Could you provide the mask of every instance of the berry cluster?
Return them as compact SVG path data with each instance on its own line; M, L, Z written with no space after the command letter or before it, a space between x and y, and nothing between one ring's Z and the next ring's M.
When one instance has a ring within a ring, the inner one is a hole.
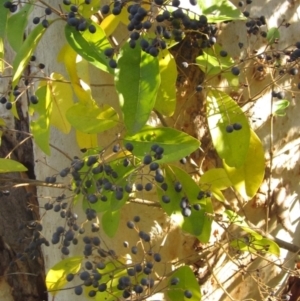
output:
M226 131L227 133L231 133L235 130L236 131L238 131L242 129L242 125L239 123L233 123L235 124L230 124L226 126Z

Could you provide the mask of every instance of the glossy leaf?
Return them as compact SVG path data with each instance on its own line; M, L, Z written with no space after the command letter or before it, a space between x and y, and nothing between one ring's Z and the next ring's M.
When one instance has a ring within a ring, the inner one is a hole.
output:
M186 301L190 300L193 301L197 301L201 300L200 286L199 285L194 273L190 267L188 266L180 266L169 278L169 284L167 294L169 298L169 300L174 301ZM185 297L184 293L186 290L190 291L192 293L192 297L190 298ZM173 278L178 278L179 280L178 284L174 285L173 286L171 282Z
M63 83L65 80L62 75L56 73L52 73L50 77L53 81L49 83L51 95L52 107L52 111L50 121L51 125L55 126L61 131L66 134L70 132L71 126L66 117L66 113L69 108L73 105L73 99L72 101L73 93L71 87L69 83Z
M223 162L224 168L228 176L234 187L245 200L249 200L254 197L258 190L261 185L264 178L265 170L265 166L264 149L262 144L260 140L255 133L255 132L251 130L250 143L246 159L243 165L239 167L232 167L228 166L225 162Z
M198 0L198 4L202 10L202 14L206 16L208 20L209 23L217 23L232 20L244 20L246 19L241 12L231 1L227 0L205 0L207 1Z
M27 169L25 166L18 162L11 159L8 159L0 158L0 173L5 173L23 171L27 171Z
M157 144L164 148L163 158L159 162L170 162L178 160L188 155L200 147L200 141L187 134L177 130L171 128L163 127L155 127L146 126L136 134L132 136L126 136L124 139L124 143L129 142L134 146L133 154L139 157L143 157L147 153L149 153L152 145Z
M274 103L274 115L279 116L285 116L286 114L286 109L289 107L290 103L288 100L284 99L283 100L279 100Z
M154 108L161 114L167 116L172 116L175 110L176 106L176 90L177 72L177 68L176 63L174 58L168 50L160 51L159 58L159 67L161 78L161 83L158 92Z
M119 226L120 218L120 211L113 211L107 210L103 215L101 221L103 230L107 236L113 238Z
M241 167L244 163L246 159L249 147L250 139L250 129L247 118L235 101L227 94L218 90L210 90L207 95L207 101L206 108L209 128L213 143L220 157L225 160L226 164L232 167ZM227 125L238 123L242 126L242 129L234 131L229 134L226 130Z
M4 38L6 34L7 22L9 10L8 9L4 9L4 3L8 0L0 0L0 8L1 6L0 13L0 38Z
M119 100L124 117L124 123L129 134L134 134L141 130L146 123L154 106L160 84L160 76L158 62L157 58L155 58L141 50L141 48L137 45L135 49L130 48L129 44L127 43L121 48L120 58L118 61L118 68L116 72L115 82L117 91L119 96Z
M22 45L24 41L24 34L28 21L28 17L34 6L33 7L32 3L27 3L16 13L11 15L8 19L7 28L7 38L10 45L15 52L18 52ZM3 6L0 7L3 9Z
M97 24L93 22L92 24L96 27L96 32L93 34L87 30L83 33L81 33L74 28L66 24L65 31L65 35L68 42L71 47L80 55L96 67L106 72L114 73L113 69L108 66L108 60L103 52L107 48L111 48L110 44L106 37L105 33L101 27Z
M221 201L225 201L225 197L221 191L231 186L232 184L230 180L229 179L227 174L223 168L212 168L214 169L210 169L204 173L201 177L199 182L200 186L210 190L217 199Z
M23 43L20 49L19 48L13 63L13 72L14 70L13 81L12 86L18 85L17 84L25 68L27 67L31 57L34 52L36 47L40 40L46 30L41 24L39 24L32 30Z
M210 204L211 202L210 198L205 198L198 200L197 198L200 188L186 172L175 166L167 165L164 169L164 175L165 179L164 182L168 185L169 189L165 192L159 186L157 189L157 193L162 207L168 215L172 216L172 219L186 232L201 238L203 243L208 242L210 236L211 224L212 221L206 216L206 213L212 213ZM192 209L192 214L188 217L183 217L180 206L181 197L188 197L189 205L198 204L201 206L201 210L196 210ZM177 192L173 189L175 181L179 181L183 187L181 193ZM170 202L166 203L161 200L164 195L166 195L170 198ZM207 232L202 237L203 228Z
M52 295L56 295L67 283L66 276L70 273L76 274L80 269L81 268L81 264L84 258L83 256L77 256L75 257L70 257L59 262L50 269L47 274L46 279L46 285L47 289Z
M278 28L274 27L272 28L270 28L267 33L267 39L269 43L270 44L274 44L274 42L280 38L280 33Z
M118 124L118 116L114 109L107 105L103 105L99 107L95 104L87 105L80 103L78 103L69 108L66 114L67 119L74 128L84 133L91 134L99 133L111 128Z
M38 97L39 101L38 103L34 105L34 111L38 114L37 118L35 115L30 124L31 131L33 135L35 142L40 148L42 151L48 155L50 155L50 148L49 144L50 132L50 119L52 110L51 93L50 88L48 84L44 84L37 89L35 95Z

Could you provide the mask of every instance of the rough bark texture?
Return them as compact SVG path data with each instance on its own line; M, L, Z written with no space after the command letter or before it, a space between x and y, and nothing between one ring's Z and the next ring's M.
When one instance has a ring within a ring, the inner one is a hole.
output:
M28 168L28 172L5 174L5 178L0 176L0 181L1 195L0 200L1 204L0 217L0 281L1 300L24 301L42 301L47 300L46 290L44 280L45 274L43 257L39 247L31 249L30 251L24 252L34 240L33 235L35 225L39 223L39 216L38 203L36 197L36 190L32 187L14 187L19 180L34 179L34 167L32 143L30 139L19 145L19 143L29 136L23 133L28 133L28 120L27 116L23 116L22 110L18 111L20 119L15 120L15 128L10 128L5 131L2 137L0 152L0 157L4 158L11 152L10 158L20 162Z

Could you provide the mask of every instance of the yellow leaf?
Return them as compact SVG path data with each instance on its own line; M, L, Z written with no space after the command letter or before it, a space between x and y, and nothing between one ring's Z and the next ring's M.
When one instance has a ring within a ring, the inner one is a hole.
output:
M176 91L177 69L175 59L167 49L164 50L159 53L159 68L161 76L161 81L159 89L157 95L155 106L154 108L161 114L166 116L170 116L174 113L176 106Z
M76 137L77 143L80 149L87 148L94 148L98 146L97 135L98 134L90 134L84 133L80 131L76 130Z
M224 168L228 175L234 187L245 200L251 199L256 193L260 186L262 182L264 177L265 165L264 150L262 144L260 140L253 130L251 130L250 135L250 140L249 149L244 163L240 168L231 167L226 164L224 160L223 161Z
M65 83L56 81L54 80L65 81L62 75L56 73L52 73L50 77L55 81L49 82L51 94L52 106L52 111L50 121L51 125L55 126L61 131L66 134L70 132L71 128L70 124L66 118L66 112L73 104L73 95L71 87L69 83Z
M0 73L3 73L4 71L4 47L3 40L4 39L0 38Z
M79 271L81 267L81 263L84 257L82 256L79 256L75 257L71 257L63 260L58 263L49 270L46 277L46 284L47 290L51 292L52 295L56 295L59 291L61 289L67 284L66 276L71 273L75 274Z
M116 16L112 14L111 14L104 19L101 23L100 26L104 31L107 37L111 36L116 29L120 22L124 23L126 25L129 23L127 10L123 8L120 14Z
M59 62L63 62L66 68L72 84L72 87L79 101L83 103L89 103L93 102L90 90L82 88L81 79L78 75L77 70L77 58L78 56L76 52L69 45L65 45L61 50L58 56L58 60Z
M232 184L230 180L229 179L227 174L223 168L214 168L205 172L201 177L199 183L200 185L205 187L205 189L209 189L217 199L221 201L225 201L225 197L221 191L231 186Z

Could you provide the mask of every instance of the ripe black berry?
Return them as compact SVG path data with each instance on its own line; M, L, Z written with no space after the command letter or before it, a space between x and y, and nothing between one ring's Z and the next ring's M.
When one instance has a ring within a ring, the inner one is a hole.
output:
M42 22L42 26L45 28L48 28L49 26L49 21L46 19L45 18Z
M7 98L6 97L1 97L0 102L0 103L5 104L7 102Z
M232 133L234 129L232 125L227 125L226 128L226 132L228 133Z
M152 156L150 155L145 155L145 157L143 159L143 163L147 165L151 163L152 161Z
M107 284L105 283L101 283L98 287L98 291L101 292L102 292L106 291L107 287Z
M147 191L151 191L153 187L153 184L151 183L147 183L145 186L145 190Z
M34 17L32 21L34 25L35 24L39 24L40 20L40 18L38 17Z
M179 278L175 277L173 277L170 282L171 285L177 285L179 282L180 281Z
M8 102L5 104L5 108L8 110L12 109L12 103L11 102Z
M169 204L170 200L169 196L165 195L162 196L162 201L167 204L168 202Z
M117 63L114 59L110 59L109 62L109 66L113 69L117 68Z
M93 34L94 33L96 32L96 28L92 23L90 26L89 24L88 30L89 28L89 32Z
M135 225L134 226L134 222L130 221L127 222L127 226L129 229L133 229Z
M101 8L101 13L104 14L108 14L110 10L110 6L108 5L103 5Z
M188 290L185 290L184 292L184 296L189 299L192 298L192 292Z
M77 295L81 295L83 291L82 286L76 286L74 289L75 294Z
M176 192L180 192L182 189L182 184L179 182L175 182L174 187L174 188Z
M156 262L160 262L161 260L161 255L159 253L155 253L153 256L153 257Z
M228 54L225 50L221 50L220 53L221 58L222 57L226 57Z
M240 73L240 69L237 67L233 67L231 70L232 74L238 76Z
M189 217L190 216L192 212L190 208L188 207L184 208L182 210L182 215L185 217Z
M51 8L47 7L45 10L45 14L48 15L52 14L52 12Z
M234 123L233 126L234 131L235 130L239 130L242 129L242 125L239 123Z
M194 203L193 208L197 211L201 210L201 205L199 204L195 204Z
M30 98L30 102L33 104L37 104L38 102L38 98L34 95L33 94Z

